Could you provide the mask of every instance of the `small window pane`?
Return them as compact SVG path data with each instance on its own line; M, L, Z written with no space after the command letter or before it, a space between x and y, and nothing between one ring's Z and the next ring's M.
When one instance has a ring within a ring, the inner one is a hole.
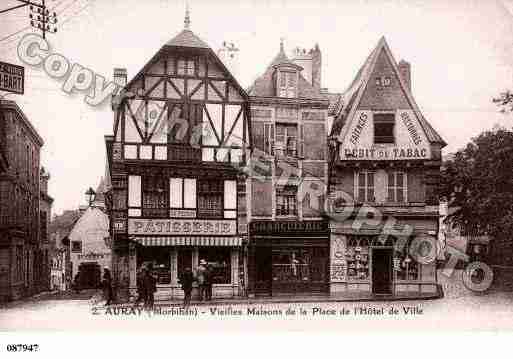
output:
M184 207L187 208L196 208L196 179L185 179L184 182L184 196L185 200Z
M397 173L396 181L396 185L397 187L401 187L402 189L403 185L403 174L401 173Z
M365 187L365 173L359 173L358 178L358 186L361 187Z
M394 173L388 173L388 186L390 187L394 187L395 185L395 178Z
M403 190L401 189L397 189L397 201L400 202L404 202Z

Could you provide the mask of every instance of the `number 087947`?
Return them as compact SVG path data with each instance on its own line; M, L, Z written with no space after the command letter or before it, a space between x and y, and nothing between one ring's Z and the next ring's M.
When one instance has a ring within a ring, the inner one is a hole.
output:
M37 344L7 344L6 348L8 352L37 352L39 349L39 345Z

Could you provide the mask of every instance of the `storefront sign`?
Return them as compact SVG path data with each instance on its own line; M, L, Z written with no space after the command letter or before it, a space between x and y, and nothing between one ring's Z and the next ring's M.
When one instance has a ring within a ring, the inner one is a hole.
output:
M128 234L147 234L151 235L155 234L170 235L182 235L186 234L197 235L235 235L237 231L236 220L210 220L178 219L129 219L128 224Z
M102 253L90 252L86 254L80 254L77 256L79 260L94 260L103 259L110 256L110 253Z
M0 62L0 90L9 92L17 94L24 94L24 67L3 62Z
M429 153L428 148L422 148L414 147L416 148L406 147L400 148L394 147L396 148L347 148L343 149L343 159L376 160L382 160L425 159L429 159Z
M298 233L317 232L323 232L328 230L328 221L256 221L250 223L250 231L253 233L289 233L294 232Z

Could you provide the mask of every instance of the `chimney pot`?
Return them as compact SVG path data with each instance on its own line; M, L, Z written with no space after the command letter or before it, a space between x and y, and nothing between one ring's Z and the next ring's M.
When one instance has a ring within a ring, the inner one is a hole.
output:
M123 87L126 86L127 82L127 72L126 68L114 68L114 82L119 85Z

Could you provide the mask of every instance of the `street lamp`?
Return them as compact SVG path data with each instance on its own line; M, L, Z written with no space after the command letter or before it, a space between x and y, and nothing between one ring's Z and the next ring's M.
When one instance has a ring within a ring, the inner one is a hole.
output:
M86 198L88 202L89 206L91 206L95 198L96 194L96 193L90 186L89 189L85 192Z

